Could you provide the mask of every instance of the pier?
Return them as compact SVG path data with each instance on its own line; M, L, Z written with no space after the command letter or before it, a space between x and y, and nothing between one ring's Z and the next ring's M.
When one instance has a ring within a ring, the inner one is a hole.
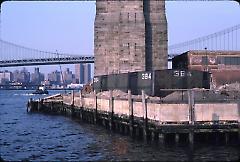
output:
M205 141L229 143L231 141L240 141L240 127L239 123L240 119L240 101L238 100L224 101L224 100L212 102L207 98L203 98L204 102L194 100L194 95L198 95L195 90L188 90L182 93L182 98L178 101L169 101L147 96L143 90L142 95L136 96L132 95L130 90L126 95L118 95L113 91L105 92L105 95L101 94L100 95L95 93L84 95L78 92L69 94L60 94L36 100L29 100L27 107L27 112L38 112L50 114L57 114L64 115L84 121L89 123L103 126L107 129L145 141L151 141L155 143L163 143L167 141L173 141L176 143L183 141L189 143L192 147L196 141Z

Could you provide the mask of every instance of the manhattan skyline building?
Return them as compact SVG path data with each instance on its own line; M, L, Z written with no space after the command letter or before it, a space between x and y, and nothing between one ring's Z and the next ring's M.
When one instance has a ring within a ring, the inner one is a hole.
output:
M48 74L47 77L48 75L48 80L50 83L51 84L60 85L61 83L61 73L58 71L56 70L50 73L48 73Z
M73 74L73 72L68 68L66 68L64 72L63 70L63 76L62 80L63 78L62 83L65 84L69 84L73 83L73 82L75 79L75 74Z
M12 72L11 72L7 70L3 71L0 71L0 84L7 84L12 80L13 76L12 77Z
M75 73L76 79L76 83L81 84L85 84L89 82L90 82L91 78L91 64L76 64L75 67Z
M38 67L36 67L34 71L35 72L31 74L31 83L33 84L37 84L35 85L39 84L40 85L43 80L44 82L45 77L43 73L40 73L40 71Z
M13 81L16 82L22 83L26 84L30 82L30 72L27 72L29 71L25 68L21 69L20 71L18 70L13 71Z

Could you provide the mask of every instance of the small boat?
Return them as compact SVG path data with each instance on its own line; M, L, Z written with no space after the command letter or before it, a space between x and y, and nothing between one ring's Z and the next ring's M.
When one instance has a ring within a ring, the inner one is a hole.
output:
M35 94L48 94L48 91L44 88L46 87L39 86L37 90L34 92L32 93Z

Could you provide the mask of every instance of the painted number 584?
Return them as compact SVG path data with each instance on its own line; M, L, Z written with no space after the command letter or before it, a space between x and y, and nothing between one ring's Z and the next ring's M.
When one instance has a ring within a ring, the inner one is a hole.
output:
M142 80L151 80L151 73L143 73L142 76Z

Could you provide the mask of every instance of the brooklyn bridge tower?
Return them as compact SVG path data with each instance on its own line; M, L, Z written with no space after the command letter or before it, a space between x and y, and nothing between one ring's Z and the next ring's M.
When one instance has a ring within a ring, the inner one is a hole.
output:
M161 0L97 0L96 3L95 32L94 44L95 64L95 75L116 74L137 71L154 70L167 69L167 23L165 11L165 1Z

